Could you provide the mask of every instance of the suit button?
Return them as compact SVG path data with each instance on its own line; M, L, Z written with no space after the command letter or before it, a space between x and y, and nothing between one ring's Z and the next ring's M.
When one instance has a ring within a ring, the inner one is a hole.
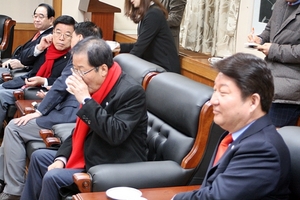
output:
M87 120L87 124L91 124L91 120Z

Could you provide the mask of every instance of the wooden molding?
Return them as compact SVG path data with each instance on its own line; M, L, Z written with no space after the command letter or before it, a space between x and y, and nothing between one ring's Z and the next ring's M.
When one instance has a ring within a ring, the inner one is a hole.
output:
M55 18L61 15L62 15L62 0L53 0L52 3L52 5L55 11Z

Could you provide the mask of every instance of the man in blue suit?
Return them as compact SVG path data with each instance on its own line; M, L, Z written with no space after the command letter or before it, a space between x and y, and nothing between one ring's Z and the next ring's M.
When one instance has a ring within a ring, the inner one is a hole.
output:
M32 113L17 119L11 120L5 129L4 137L0 151L0 179L6 183L3 193L0 194L0 199L19 199L25 183L25 179L26 149L25 145L28 141L35 140L42 140L39 135L39 130L43 128L50 129L55 124L73 122L75 122L79 104L75 97L66 91L67 87L65 81L68 76L72 74L71 69L73 67L72 63L72 59L70 59L67 65L64 69L61 76L56 80L38 107L35 113ZM71 47L75 46L76 43L86 37L93 35L101 38L102 36L101 30L93 22L82 22L77 25L72 35Z
M214 122L222 127L226 131L221 138L223 145L223 138L231 138L225 147L227 148L222 156L218 156L220 152L220 144L214 153L204 180L199 190L176 194L172 199L176 200L224 200L285 199L289 199L290 165L290 157L288 149L283 140L270 120L268 114L272 101L274 93L274 89L273 78L270 71L263 60L250 54L239 53L216 63L215 66L219 71L215 81L214 92L210 101L213 106ZM216 157L220 157L217 161Z

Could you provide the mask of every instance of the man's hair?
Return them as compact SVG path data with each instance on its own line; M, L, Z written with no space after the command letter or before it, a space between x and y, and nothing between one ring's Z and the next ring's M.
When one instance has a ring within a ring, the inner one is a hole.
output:
M148 10L150 6L151 2L152 2L160 8L165 16L166 20L168 17L168 12L159 0L141 0L140 2L140 6L137 8L135 8L131 2L131 0L127 0L125 1L124 10L125 16L129 17L134 23L139 23L143 18L145 14Z
M52 7L49 5L45 3L42 3L38 5L38 7L34 10L33 14L35 14L37 8L39 7L45 7L47 10L47 17L48 19L52 17L55 17L55 12L53 8L54 7Z
M80 34L85 38L89 36L93 36L97 37L102 38L102 32L101 28L100 28L94 23L90 21L84 21L86 22L81 22L76 24L75 27L75 31L76 35L78 35Z
M93 36L89 36L80 41L73 47L72 51L72 55L79 54L87 54L89 64L94 67L97 68L102 65L105 64L110 68L113 64L113 57L112 52L108 44L103 40L98 37Z
M251 54L242 53L238 53L234 55L217 62L214 65L220 72L233 79L237 86L241 90L242 98L244 99L255 93L259 95L261 99L260 101L262 109L264 112L268 113L273 99L274 93L274 88L273 77L270 70L267 66L266 62L260 58Z
M53 28L55 28L57 24L58 24L73 25L71 26L75 27L76 22L73 17L66 15L62 15L60 16L56 19L55 20L53 23Z

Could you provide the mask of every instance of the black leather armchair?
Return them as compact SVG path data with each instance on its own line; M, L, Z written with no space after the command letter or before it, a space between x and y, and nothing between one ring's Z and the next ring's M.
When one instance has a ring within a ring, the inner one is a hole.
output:
M300 127L296 126L284 126L286 127L279 128L278 131L280 133L288 147L290 153L291 159L291 172L292 174L290 186L291 193L290 200L299 200L300 198L300 153L299 155L300 149Z
M144 60L136 56L130 54L124 53L125 54L120 54L114 57L114 61L118 62L122 69L122 71L133 77L137 81L142 84L145 90L147 85L150 81L155 75L165 71L165 69L159 66ZM58 124L53 127L52 130L46 130L44 129L40 131L40 134L43 139L44 143L40 141L32 141L27 144L27 154L29 158L31 154L35 149L42 147L57 148L59 145L59 143L64 141L66 135L64 134L70 135L72 130L75 125L66 124ZM27 88L24 92L20 91L15 94L16 99L33 99L36 92L36 90ZM10 110L15 109L10 112L11 114L8 116L12 117L16 110L15 106L11 106Z
M81 192L89 192L104 191L112 187L121 186L127 186L137 188L144 188L174 186L194 184L201 184L204 177L197 177L205 174L208 166L208 162L202 165L201 162L207 160L206 155L212 154L209 149L208 144L215 146L219 136L224 130L212 128L213 118L212 107L209 102L213 89L210 87L187 78L181 75L169 72L164 72L153 77L146 89L146 94L148 114L148 133L147 142L149 150L148 155L148 161L144 162L117 164L103 164L90 168L87 174L83 173L77 173L73 177ZM209 137L213 133L214 137Z
M10 58L11 56L13 43L14 29L16 23L17 22L8 16L4 15L0 15L0 59L6 58Z
M152 78L159 73L167 71L163 68L155 64L146 61L138 57L128 53L122 53L114 57L114 61L116 61L121 67L123 71L131 76L142 85L144 89L145 89Z

